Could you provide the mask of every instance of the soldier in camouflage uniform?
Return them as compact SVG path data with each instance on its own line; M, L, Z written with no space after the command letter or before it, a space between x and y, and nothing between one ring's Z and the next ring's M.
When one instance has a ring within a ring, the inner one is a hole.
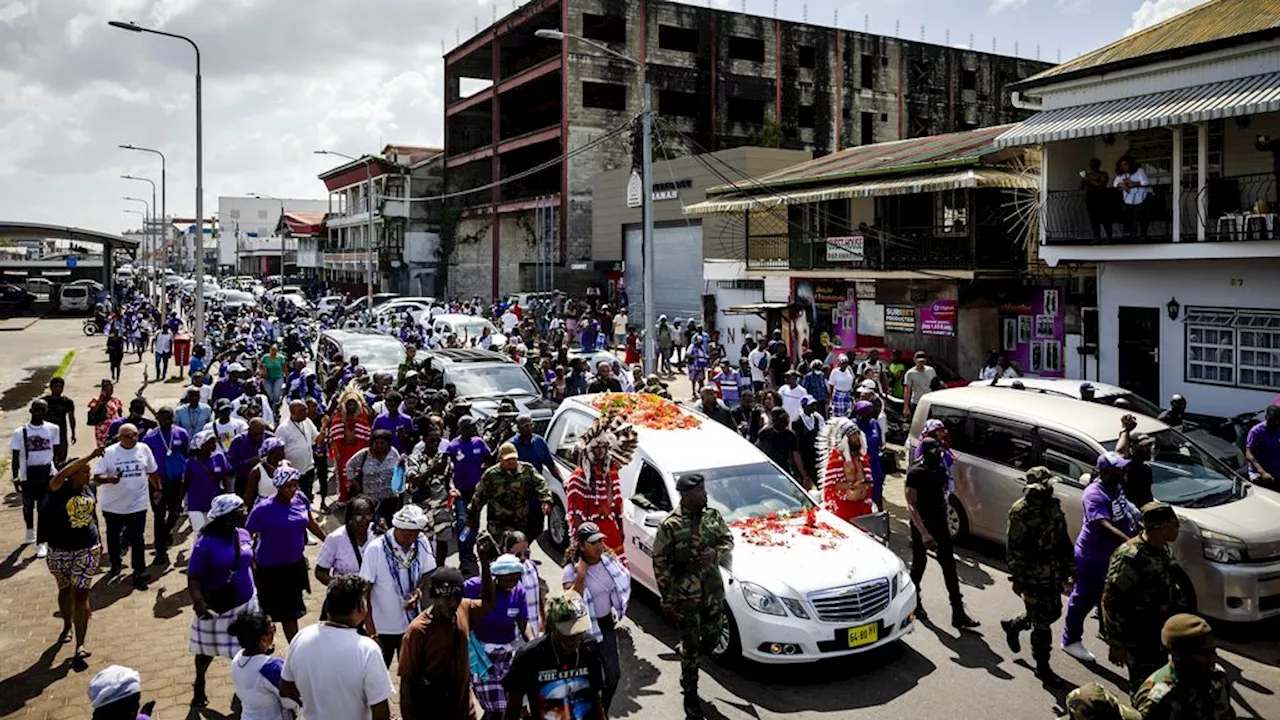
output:
M1176 540L1179 530L1179 520L1170 505L1153 501L1142 508L1143 531L1116 550L1110 560L1103 588L1100 634L1110 647L1109 658L1113 664L1127 666L1130 680L1130 692L1134 692L1156 670L1167 661L1167 653L1161 642L1161 632L1167 619L1185 609L1187 605L1179 580L1181 574L1169 546Z
M655 576L661 597L663 614L677 622L680 633L681 682L686 720L699 720L704 717L698 692L698 657L703 652L711 652L719 642L726 624L724 589L719 566L728 564L734 543L726 523L718 511L707 507L707 496L702 475L688 474L679 478L676 486L681 495L680 506L664 519L657 531L652 556Z
M1049 666L1052 643L1051 625L1062 616L1062 591L1071 584L1075 566L1072 542L1061 505L1053 490L1054 476L1047 467L1037 466L1026 472L1025 497L1018 499L1009 511L1007 537L1007 560L1014 592L1022 598L1026 610L1018 616L1001 622L1010 648L1015 654L1021 650L1020 633L1029 629L1036 676L1044 683L1058 685L1061 681Z
M643 393L656 395L665 399L672 400L671 395L666 385L661 382L659 376L655 374L650 374L645 380L644 385L639 392Z
M509 530L525 532L531 505L537 500L544 515L549 514L551 507L551 495L545 479L531 464L520 461L515 446L510 443L503 443L498 449L498 463L486 469L478 483L468 509L468 523L473 533L477 529L482 508L488 505L487 529L492 537L501 537Z
M1097 683L1090 683L1069 692L1064 705L1069 713L1058 720L1141 720L1139 713L1122 702Z
M1200 617L1189 614L1177 614L1166 620L1160 637L1170 653L1170 661L1147 678L1134 694L1134 700L1141 717L1154 720L1234 720L1236 715L1231 705L1231 683L1217 661L1214 639L1209 624Z

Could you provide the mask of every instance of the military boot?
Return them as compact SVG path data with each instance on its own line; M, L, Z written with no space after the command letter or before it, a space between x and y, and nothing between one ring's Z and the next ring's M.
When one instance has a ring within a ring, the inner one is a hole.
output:
M1020 637L1021 631L1016 620L1007 619L1001 621L1001 627L1004 631L1007 644L1011 651L1015 653L1020 653L1021 649Z
M680 682L683 696L683 706L686 720L703 720L705 716L702 707L702 701L698 694L698 672L696 667L693 672L683 672Z
M1065 680L1056 674L1050 665L1048 656L1035 657L1036 664L1034 673L1044 686L1050 688L1058 688L1065 687L1067 684Z
M970 617L967 613L962 605L954 605L952 611L951 623L953 627L962 630L969 630L974 629L980 626L980 622Z

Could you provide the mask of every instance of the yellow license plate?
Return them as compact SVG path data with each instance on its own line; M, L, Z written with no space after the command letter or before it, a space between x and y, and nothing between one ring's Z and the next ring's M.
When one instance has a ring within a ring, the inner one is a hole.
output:
M851 648L872 644L878 641L878 632L879 628L878 623L874 623L848 629L848 646Z

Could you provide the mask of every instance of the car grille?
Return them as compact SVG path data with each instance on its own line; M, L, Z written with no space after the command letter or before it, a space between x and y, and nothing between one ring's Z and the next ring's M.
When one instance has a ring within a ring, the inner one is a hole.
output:
M890 584L888 579L879 579L850 586L811 593L809 599L819 619L828 622L857 622L879 615L888 605L891 598Z

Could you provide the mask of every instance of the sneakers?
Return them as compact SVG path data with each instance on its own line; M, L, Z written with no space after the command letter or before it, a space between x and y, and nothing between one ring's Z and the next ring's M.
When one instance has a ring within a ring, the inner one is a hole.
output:
M49 550L49 546L45 543L40 543L38 546L36 556L38 558L46 558L48 554Z
M1005 634L1007 645L1013 653L1020 653L1021 649L1020 636L1020 632L1013 621L1008 619L1000 621L1001 627Z
M24 546L34 544L36 541L36 532L34 528L28 528L26 531L24 542L22 543Z
M1087 649L1080 641L1062 646L1064 652L1074 658L1082 662L1089 663L1097 662L1094 654Z

